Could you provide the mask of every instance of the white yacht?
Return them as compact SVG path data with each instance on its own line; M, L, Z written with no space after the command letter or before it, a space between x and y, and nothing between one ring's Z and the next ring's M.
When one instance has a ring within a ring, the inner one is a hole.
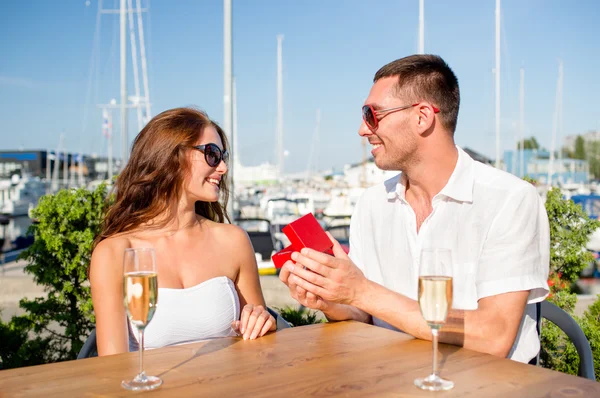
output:
M0 213L12 216L28 215L30 209L36 206L40 197L46 194L46 183L40 179L26 176L22 177L14 174L10 180L0 180Z

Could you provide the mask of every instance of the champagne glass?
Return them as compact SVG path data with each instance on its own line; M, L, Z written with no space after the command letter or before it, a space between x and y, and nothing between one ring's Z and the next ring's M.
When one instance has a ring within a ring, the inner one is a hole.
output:
M450 249L423 249L421 253L419 271L418 301L422 315L432 330L433 358L432 375L414 380L415 385L422 389L434 391L453 389L454 382L438 377L438 339L439 329L445 324L448 313L452 306L453 291L452 270L452 255Z
M144 338L144 330L153 317L156 307L158 294L156 260L155 251L151 248L139 248L133 249L127 248L124 255L124 275L123 279L124 303L130 322L139 332L139 373L134 379L121 382L124 388L130 390L150 390L159 387L163 381L158 377L145 375L143 364Z

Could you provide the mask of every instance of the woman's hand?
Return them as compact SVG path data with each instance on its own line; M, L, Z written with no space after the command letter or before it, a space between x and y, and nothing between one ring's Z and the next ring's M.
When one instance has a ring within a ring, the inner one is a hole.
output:
M276 331L276 321L272 315L268 312L266 308L261 305L246 304L241 313L240 320L233 325L233 329L242 334L244 340L252 340L265 334L270 331Z

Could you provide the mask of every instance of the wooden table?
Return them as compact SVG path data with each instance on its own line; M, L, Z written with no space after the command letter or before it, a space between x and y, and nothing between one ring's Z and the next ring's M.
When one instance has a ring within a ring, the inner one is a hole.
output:
M311 396L386 397L466 397L593 397L600 396L600 383L452 346L441 345L441 375L455 382L455 387L452 391L435 393L420 390L413 385L414 378L429 374L431 367L431 342L415 340L403 334L355 322L342 322L287 329L253 341L244 341L239 338L227 338L148 351L144 354L147 374L160 376L165 382L158 390L142 393L153 396L242 397L298 397ZM59 397L63 398L81 396L94 397L139 395L120 388L121 379L134 377L138 368L137 352L112 356L0 371L0 397L27 396Z

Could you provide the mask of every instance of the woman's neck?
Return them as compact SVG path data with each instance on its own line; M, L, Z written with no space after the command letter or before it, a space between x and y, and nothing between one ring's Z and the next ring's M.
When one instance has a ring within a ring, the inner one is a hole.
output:
M195 203L187 203L183 200L181 200L176 204L175 204L170 208L170 212L162 215L152 220L148 225L148 227L152 225L159 226L156 231L162 233L175 233L189 229L199 225L202 218L195 211Z

